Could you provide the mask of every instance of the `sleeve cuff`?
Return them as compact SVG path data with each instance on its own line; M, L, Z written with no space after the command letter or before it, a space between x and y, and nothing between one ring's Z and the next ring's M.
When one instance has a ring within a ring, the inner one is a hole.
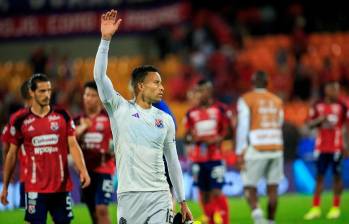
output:
M109 41L107 40L101 39L101 41L100 46L104 48L109 48L110 43L110 39Z

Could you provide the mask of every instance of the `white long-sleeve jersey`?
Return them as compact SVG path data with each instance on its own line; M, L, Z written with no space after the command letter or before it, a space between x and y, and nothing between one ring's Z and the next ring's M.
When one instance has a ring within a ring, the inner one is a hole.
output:
M185 200L182 173L177 154L175 139L175 125L170 115L154 107L147 109L143 109L132 100L128 101L115 91L110 80L106 74L108 59L108 54L110 41L101 40L95 60L94 73L94 78L97 84L99 95L109 115L112 129L117 168L117 174L119 183L117 193L130 192L155 191L168 190L169 186L166 180L163 156L164 154L167 161L169 173L176 195L178 201Z

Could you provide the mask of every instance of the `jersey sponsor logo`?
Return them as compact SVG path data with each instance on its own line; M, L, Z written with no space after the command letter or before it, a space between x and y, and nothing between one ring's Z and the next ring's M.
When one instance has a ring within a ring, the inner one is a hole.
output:
M24 125L28 125L32 123L34 120L35 122L35 118L33 117L31 118L26 119L23 121Z
M53 145L57 144L59 139L59 136L55 134L51 134L47 135L43 135L37 136L32 139L32 143L34 146L38 146Z
M155 126L159 128L163 128L164 126L163 121L160 119L155 119Z
M36 200L34 199L28 199L28 204L35 205L36 205Z
M84 135L83 141L88 144L89 143L98 143L102 142L103 138L103 135L101 133L95 132L89 132Z
M131 115L134 117L139 118L139 114L137 113Z
M50 125L50 127L52 131L56 131L59 130L59 126L58 122L51 122Z
M38 197L38 193L36 192L28 192L28 198L31 199L37 199Z
M211 120L202 120L195 123L195 125L196 135L200 137L203 136L213 135L216 134L217 130L217 120L213 119L209 119Z
M103 122L107 121L107 118L103 116L100 116L96 118L96 121L99 122Z
M41 155L45 153L49 154L53 153L58 152L58 148L56 147L37 147L35 148L34 149L34 154L39 155Z
M56 115L49 115L48 117L49 121L53 121L61 119L60 118L60 116Z

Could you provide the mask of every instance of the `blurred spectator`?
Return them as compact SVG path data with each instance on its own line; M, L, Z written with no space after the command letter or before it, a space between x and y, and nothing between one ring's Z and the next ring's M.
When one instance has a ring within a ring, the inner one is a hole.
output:
M46 68L48 60L48 58L45 52L44 48L40 47L35 50L34 51L31 56L29 60L30 63L32 67L33 73L46 73Z

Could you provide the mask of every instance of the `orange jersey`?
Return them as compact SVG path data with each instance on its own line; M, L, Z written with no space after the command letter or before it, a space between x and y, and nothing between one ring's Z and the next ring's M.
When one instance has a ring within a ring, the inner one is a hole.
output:
M250 144L258 151L275 151L283 149L282 134L281 127L283 118L282 115L283 107L282 100L275 95L267 91L261 90L262 91L256 90L247 93L242 96L243 101L245 102L250 111L249 134L248 139Z

